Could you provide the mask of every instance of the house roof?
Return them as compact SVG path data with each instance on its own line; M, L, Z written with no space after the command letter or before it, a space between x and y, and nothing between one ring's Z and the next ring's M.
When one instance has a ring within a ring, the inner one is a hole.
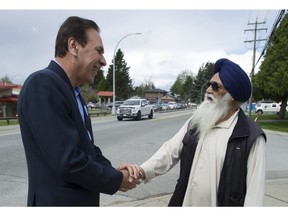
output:
M12 84L4 82L0 82L0 90L7 90L16 88L20 88L21 90L21 86L16 84Z
M112 97L113 95L113 91L99 91L97 94L97 96L104 97Z
M160 89L149 89L144 91L146 92L144 93L167 93L167 91Z
M3 103L17 103L19 93L22 87L21 85L8 83L4 82L0 82L0 102ZM4 91L4 96L3 94Z

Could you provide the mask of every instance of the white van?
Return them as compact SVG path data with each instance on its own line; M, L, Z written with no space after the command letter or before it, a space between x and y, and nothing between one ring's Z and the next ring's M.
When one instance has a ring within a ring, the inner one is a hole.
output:
M261 103L257 103L256 106L255 113L259 115L264 114L262 113L269 114L279 114L280 109L280 105L278 103L272 102L259 102Z

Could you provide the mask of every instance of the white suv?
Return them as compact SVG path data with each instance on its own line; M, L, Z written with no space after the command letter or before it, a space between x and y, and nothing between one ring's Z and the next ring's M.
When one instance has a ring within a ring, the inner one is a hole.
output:
M117 119L120 121L124 119L122 118L133 118L137 120L139 120L144 116L148 116L148 118L152 120L154 111L153 112L153 107L148 100L140 98L131 98L127 100L123 102L123 104L118 107L116 111Z

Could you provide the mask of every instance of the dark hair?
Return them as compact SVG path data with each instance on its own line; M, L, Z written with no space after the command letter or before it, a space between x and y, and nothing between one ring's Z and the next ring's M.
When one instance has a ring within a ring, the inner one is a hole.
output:
M74 37L80 44L83 48L87 43L87 38L86 31L89 29L94 29L98 32L100 33L100 29L99 27L94 21L82 18L76 16L72 16L66 19L66 20L61 26L59 30L56 38L55 51L55 57L63 57L67 54L68 48L68 40L70 37Z

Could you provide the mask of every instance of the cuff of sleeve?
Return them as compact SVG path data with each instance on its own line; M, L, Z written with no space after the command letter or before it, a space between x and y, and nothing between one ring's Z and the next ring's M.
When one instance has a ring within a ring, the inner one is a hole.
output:
M155 167L150 165L146 163L144 163L139 167L143 168L143 169L145 173L145 179L143 181L144 183L148 183L149 182L156 177L154 170L149 168L150 167Z

